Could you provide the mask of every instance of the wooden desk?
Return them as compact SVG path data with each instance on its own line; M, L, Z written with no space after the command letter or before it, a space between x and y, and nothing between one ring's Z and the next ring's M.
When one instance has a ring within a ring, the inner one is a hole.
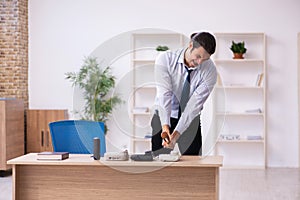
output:
M31 200L40 199L76 199L80 200L85 199L167 199L219 199L219 168L222 164L223 158L219 156L207 157L202 158L197 156L184 156L177 162L172 163L156 161L151 162L121 161L95 161L88 155L71 154L69 159L61 161L38 161L35 153L31 153L8 161L13 167L13 199Z

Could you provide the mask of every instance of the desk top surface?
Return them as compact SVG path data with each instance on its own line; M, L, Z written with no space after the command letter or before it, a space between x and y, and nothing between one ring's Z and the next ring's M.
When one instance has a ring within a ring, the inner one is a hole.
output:
M64 160L50 160L45 161L37 160L37 153L31 153L9 160L6 164L17 165L89 165L94 166L92 165L107 166L126 166L124 167L131 166L163 166L186 167L221 167L223 163L223 156L182 156L179 161L175 162L150 161L146 162L127 160L129 161L106 161L102 158L99 160L94 160L91 156L91 154L70 154L68 159Z

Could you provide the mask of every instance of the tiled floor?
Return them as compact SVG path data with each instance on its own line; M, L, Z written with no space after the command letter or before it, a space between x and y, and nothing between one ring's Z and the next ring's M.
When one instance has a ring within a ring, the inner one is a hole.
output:
M12 177L11 175L7 176L7 175L3 177L0 176L0 200L11 200L12 198Z
M265 170L234 170L224 169L220 170L220 199L223 200L300 200L300 169L280 168L270 168Z
M300 200L300 169L291 168L270 168L265 170L249 170L243 169L239 170L229 169L220 169L220 200ZM0 177L0 200L12 200L12 176L6 176L4 177Z

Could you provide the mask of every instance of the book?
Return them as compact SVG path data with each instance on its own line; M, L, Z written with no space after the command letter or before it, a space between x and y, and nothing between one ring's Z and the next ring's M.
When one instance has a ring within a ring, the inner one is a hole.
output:
M262 140L262 136L256 135L252 135L250 136L251 135L247 136L247 140Z
M37 160L64 160L68 158L69 158L69 153L67 152L41 152L37 154Z
M146 139L152 138L152 134L148 134L143 137Z
M258 86L261 86L263 81L264 74L262 73L258 74L257 77L256 84L254 85Z

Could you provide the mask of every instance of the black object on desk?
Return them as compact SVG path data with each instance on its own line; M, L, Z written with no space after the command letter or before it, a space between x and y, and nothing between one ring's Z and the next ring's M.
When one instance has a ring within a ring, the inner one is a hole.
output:
M99 160L100 158L100 139L97 137L96 137L93 139L94 143L93 152L94 150L93 154L94 160Z
M135 154L131 155L131 156L130 158L135 161L153 161L153 158L154 156L152 151L149 151L145 152L145 154Z

